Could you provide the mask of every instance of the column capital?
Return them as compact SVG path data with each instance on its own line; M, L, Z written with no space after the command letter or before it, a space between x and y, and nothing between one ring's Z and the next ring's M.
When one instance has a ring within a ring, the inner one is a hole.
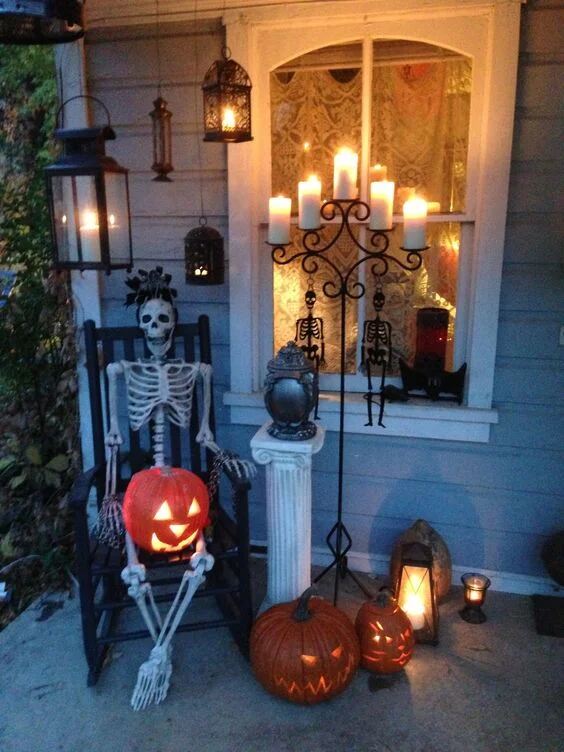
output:
M271 424L270 420L260 428L250 442L253 458L258 464L267 465L273 462L301 467L310 466L312 456L320 451L323 446L325 438L325 429L318 425L316 435L311 439L299 441L282 440L271 436L267 430Z

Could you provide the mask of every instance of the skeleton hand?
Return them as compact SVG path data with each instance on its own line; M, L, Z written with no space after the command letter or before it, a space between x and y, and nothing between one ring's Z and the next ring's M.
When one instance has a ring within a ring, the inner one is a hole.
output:
M105 445L111 448L116 446L120 447L123 443L123 438L121 435L117 426L110 426L110 430L105 437Z

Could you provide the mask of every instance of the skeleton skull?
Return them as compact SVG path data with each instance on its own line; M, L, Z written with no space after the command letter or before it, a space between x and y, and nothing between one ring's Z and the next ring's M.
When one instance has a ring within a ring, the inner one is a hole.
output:
M172 341L172 335L175 325L175 310L171 303L160 298L154 298L145 302L139 309L139 324L144 333L148 349L157 360L163 360L171 345Z

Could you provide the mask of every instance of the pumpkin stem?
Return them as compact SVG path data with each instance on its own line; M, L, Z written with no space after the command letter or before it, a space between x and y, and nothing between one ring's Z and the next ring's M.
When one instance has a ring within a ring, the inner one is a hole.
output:
M306 621L310 619L312 615L309 609L309 601L312 596L317 594L317 588L311 586L303 592L299 599L298 604L294 612L293 617L294 620L300 622Z
M378 594L374 600L377 605L381 607L387 606L391 601L395 600L394 592L391 588L383 585L380 589Z

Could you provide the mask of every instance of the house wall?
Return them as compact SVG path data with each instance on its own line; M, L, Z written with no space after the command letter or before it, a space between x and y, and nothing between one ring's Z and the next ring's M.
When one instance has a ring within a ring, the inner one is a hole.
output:
M508 579L498 578L498 586L526 590L540 585L526 578L544 575L539 555L545 537L563 525L563 347L559 346L559 330L563 317L561 238L562 152L562 114L556 94L562 74L563 3L531 0L523 9L516 115L493 404L499 411L499 425L493 426L489 444L347 435L345 465L345 522L354 540L352 567L382 570L395 537L416 518L424 517L445 537L457 566L512 574ZM219 442L248 457L248 443L257 428L231 425L221 397L229 387L229 285L205 288L185 286L183 274L183 236L198 223L201 181L206 216L228 241L226 146L202 143L198 135L201 119L200 83L208 66L220 54L223 35L219 21L204 21L175 28L162 26L161 59L164 95L173 114L174 183L152 183L149 110L156 95L156 48L153 27L94 32L87 40L86 51L89 90L108 105L119 138L108 150L131 169L132 215L136 266L145 267L158 262L173 274L181 320L191 320L203 312L211 318ZM322 556L325 535L335 521L337 435L331 432L314 463L313 543ZM133 314L123 309L124 275L116 273L102 279L104 325L131 323ZM251 501L252 538L266 539L263 475L256 482Z

